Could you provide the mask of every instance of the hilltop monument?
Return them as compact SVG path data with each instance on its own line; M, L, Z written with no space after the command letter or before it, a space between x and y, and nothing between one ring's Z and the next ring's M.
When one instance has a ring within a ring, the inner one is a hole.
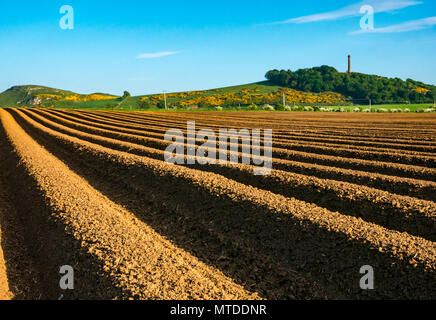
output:
M348 55L348 73L351 74L351 55Z

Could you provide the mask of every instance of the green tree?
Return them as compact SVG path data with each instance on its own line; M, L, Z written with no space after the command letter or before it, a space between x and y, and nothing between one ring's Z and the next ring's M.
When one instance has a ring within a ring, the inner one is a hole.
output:
M347 73L341 73L332 67L326 66L321 66L308 69L300 69L294 72L290 70L271 70L266 73L266 78L275 84L301 91L318 93L329 91L336 92L353 99L372 99L375 104L390 102L402 102L407 101L423 103L433 103L436 95L435 86L430 85L410 79L404 81L398 78L387 78L374 75L369 75L358 73L349 74ZM415 90L421 88L432 91L426 94L420 93Z
M277 105L275 109L278 111L285 111L285 106L281 104L280 104L278 105Z
M123 100L131 96L129 92L128 91L124 91L124 93L122 97L122 101Z

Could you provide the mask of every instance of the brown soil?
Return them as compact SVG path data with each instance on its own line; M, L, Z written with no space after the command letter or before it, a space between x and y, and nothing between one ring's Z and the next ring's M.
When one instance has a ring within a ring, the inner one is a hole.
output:
M12 224L24 230L25 236L19 244L31 254L29 265L35 269L43 298L55 299L61 294L73 299L296 299L412 299L435 299L436 256L435 149L436 118L431 115L393 115L388 119L382 115L332 115L276 113L150 113L52 111L8 109L0 111L3 134L0 138L5 156L1 166L10 170L3 175L7 185L6 191L19 219ZM162 161L167 142L162 140L166 128L184 128L187 120L195 120L198 127L274 128L274 169L269 176L253 176L251 165L214 166L173 166ZM67 294L59 289L59 266L70 263L77 271L77 288ZM376 271L376 291L362 291L359 287L359 268L367 263ZM11 287L11 275L5 273Z

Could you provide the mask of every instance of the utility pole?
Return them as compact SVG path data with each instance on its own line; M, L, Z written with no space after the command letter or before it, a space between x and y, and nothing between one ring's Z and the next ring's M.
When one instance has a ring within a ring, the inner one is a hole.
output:
M164 90L163 92L164 96L165 110L167 110L167 104L166 95L166 91Z
M372 113L372 101L373 100L369 99L369 104L370 110Z
M434 102L434 108L436 108L436 89L433 89L433 90L432 94L433 92Z

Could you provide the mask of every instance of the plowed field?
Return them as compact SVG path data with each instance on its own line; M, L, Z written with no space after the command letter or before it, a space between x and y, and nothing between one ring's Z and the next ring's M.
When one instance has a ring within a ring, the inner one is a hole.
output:
M40 110L36 109L0 109L0 262L0 299L72 299L415 299L436 299L436 116L416 114L331 114L313 113L125 112ZM172 165L164 161L164 152L170 143L163 138L168 129L179 129L186 135L188 121L195 121L197 130L208 128L217 132L221 128L273 129L273 169L269 175L255 176L251 164ZM59 267L70 264L74 270L74 290L61 290ZM362 290L360 267L370 265L374 270L374 290Z

